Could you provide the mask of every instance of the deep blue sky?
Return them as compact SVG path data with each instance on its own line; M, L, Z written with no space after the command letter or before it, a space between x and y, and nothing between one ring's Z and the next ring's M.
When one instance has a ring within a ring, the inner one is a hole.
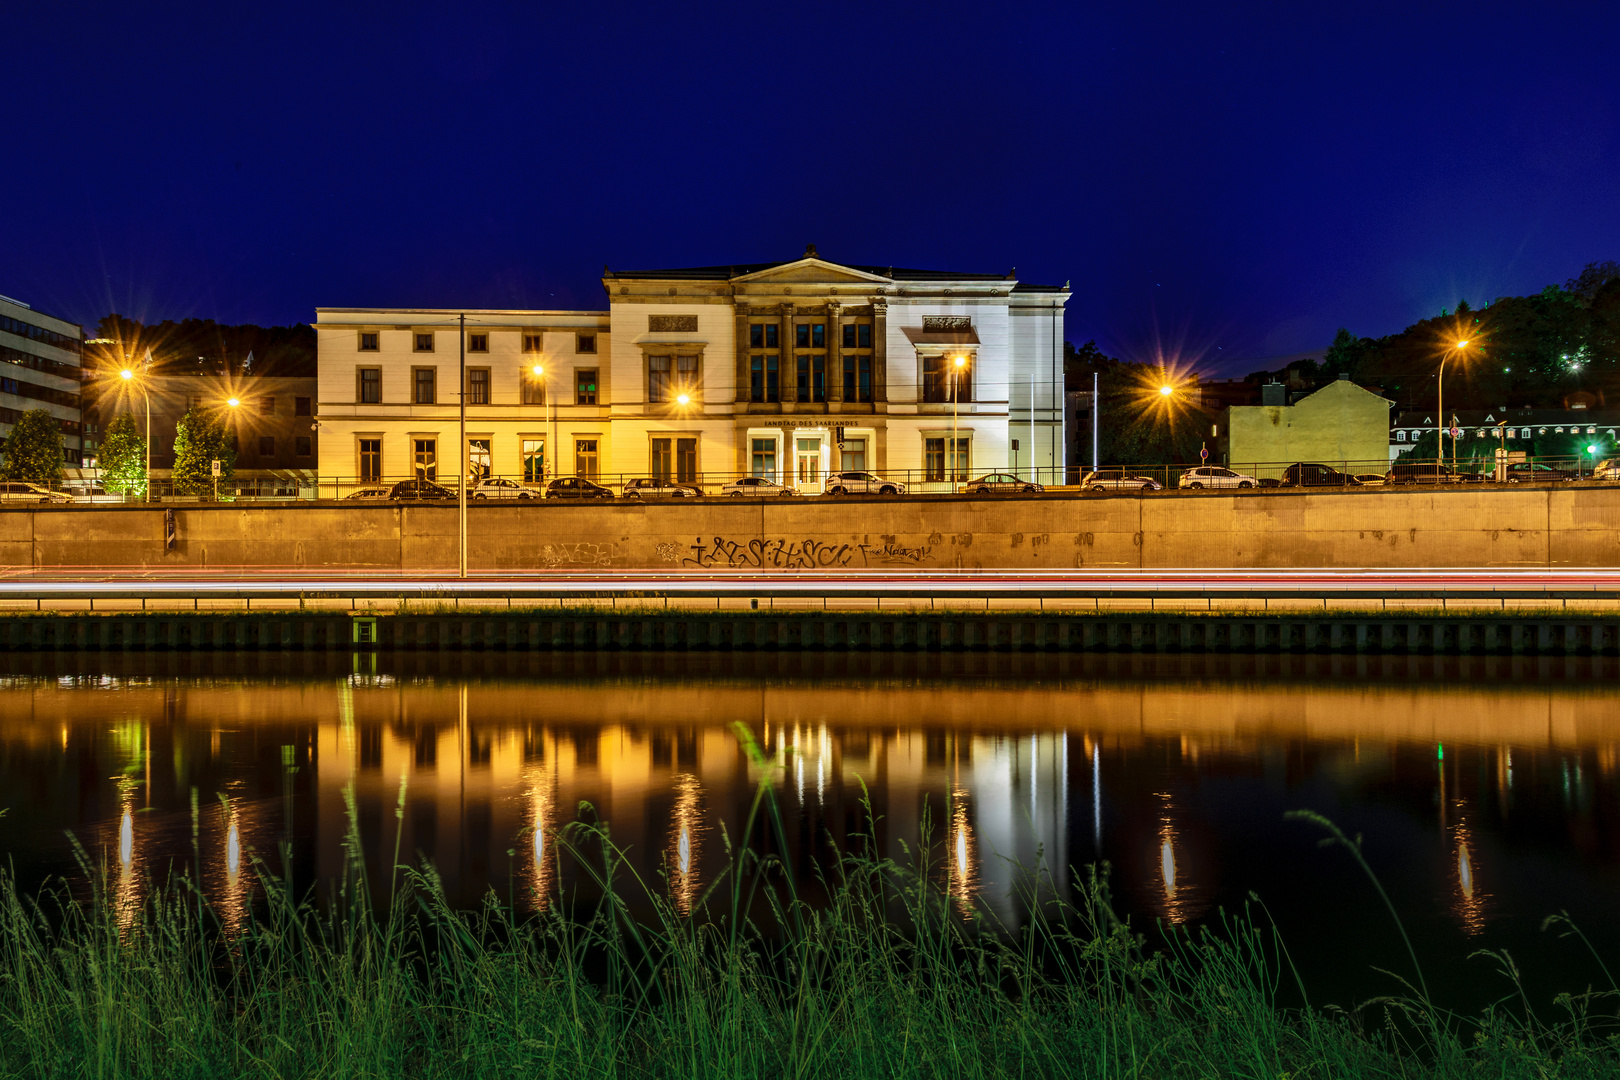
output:
M264 323L311 321L316 306L604 307L599 271L796 258L813 241L827 259L1018 274L1029 282L1073 282L1067 335L1127 357L1152 358L1157 347L1241 375L1248 360L1322 348L1341 324L1369 336L1393 332L1444 307L1560 284L1593 259L1620 258L1620 3L1291 3L653 4L93 4L24 1L7 12L4 78L8 141L0 193L6 226L0 292L88 325L109 309L148 320L193 316Z

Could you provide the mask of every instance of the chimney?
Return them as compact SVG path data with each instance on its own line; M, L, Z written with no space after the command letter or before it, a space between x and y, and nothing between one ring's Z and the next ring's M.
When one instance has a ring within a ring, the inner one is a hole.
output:
M1282 406L1287 404L1287 388L1284 384L1277 382L1264 384L1261 388L1263 406Z

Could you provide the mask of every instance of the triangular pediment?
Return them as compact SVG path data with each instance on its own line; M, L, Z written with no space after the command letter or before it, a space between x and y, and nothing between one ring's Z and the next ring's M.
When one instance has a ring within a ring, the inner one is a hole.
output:
M887 283L892 279L815 258L804 258L799 260L733 278L736 283L814 283L837 284L862 283Z

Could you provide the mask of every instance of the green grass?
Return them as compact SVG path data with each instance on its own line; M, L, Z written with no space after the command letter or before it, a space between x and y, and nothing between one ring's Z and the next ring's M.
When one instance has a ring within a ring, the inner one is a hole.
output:
M1174 934L1156 951L1112 914L1100 875L1084 874L1073 905L1051 900L1051 880L1038 869L1026 880L1024 901L1039 913L1027 929L1012 934L963 909L924 837L897 863L859 849L839 857L814 906L802 902L789 869L762 849L788 850L771 788L761 783L743 836L727 840L730 868L682 915L663 881L640 881L604 825L573 823L553 838L597 900L554 898L543 914L517 918L511 900L489 896L479 911L452 911L431 867L402 868L385 883L365 882L351 799L347 874L319 904L295 897L287 880L260 864L264 911L237 933L227 932L185 876L121 919L99 875L89 898L72 902L60 887L32 899L0 879L0 1075L35 1077L1266 1077L1612 1077L1620 1071L1613 993L1559 998L1545 1019L1512 994L1484 1015L1456 1017L1431 1002L1416 969L1392 982L1402 993L1350 1012L1280 1006L1284 991L1309 1001L1275 932L1243 914L1208 932ZM1357 859L1360 847L1320 821Z

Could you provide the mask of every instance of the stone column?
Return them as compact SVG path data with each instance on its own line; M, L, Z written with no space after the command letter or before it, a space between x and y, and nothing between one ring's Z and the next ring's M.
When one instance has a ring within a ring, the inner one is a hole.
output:
M794 350L794 303L784 302L780 307L780 358L779 362L781 398L782 403L796 402L797 374L797 360Z
M735 364L736 378L734 402L743 403L749 400L750 375L749 342L749 325L750 308L746 302L736 301L734 305L735 313Z
M829 338L827 359L829 384L828 389L828 402L833 403L842 402L842 392L843 372L841 350L841 304L836 301L830 301L827 305Z
M887 403L887 367L886 334L887 303L880 297L875 297L872 305L873 321L873 403ZM874 411L886 411L881 408Z

